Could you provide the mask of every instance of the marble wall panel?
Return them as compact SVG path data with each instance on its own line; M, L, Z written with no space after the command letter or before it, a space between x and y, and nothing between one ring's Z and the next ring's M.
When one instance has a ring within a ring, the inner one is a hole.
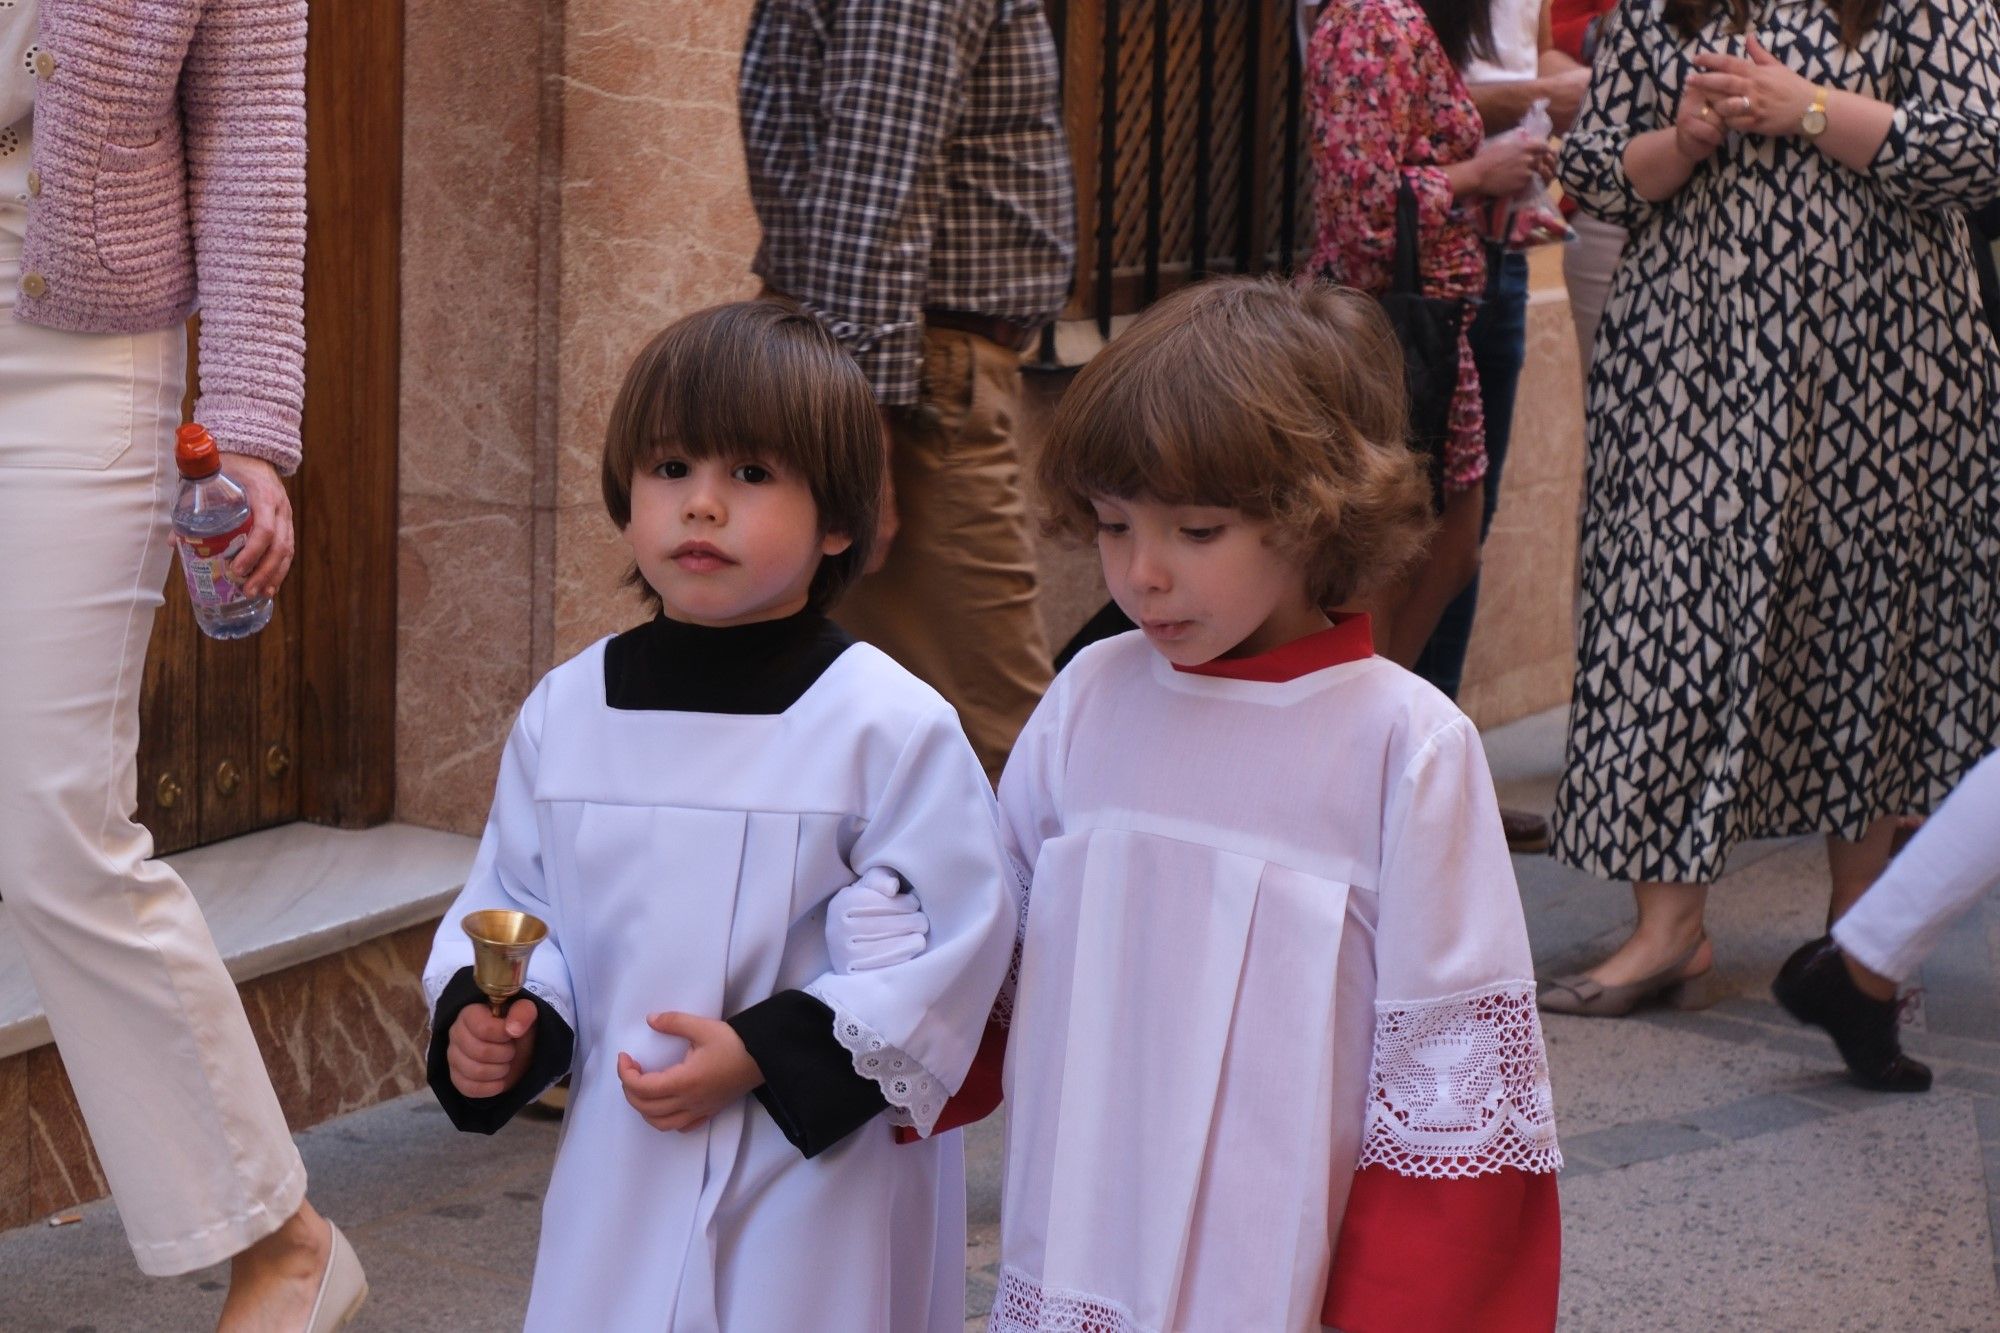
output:
M1502 484L1501 501L1485 548L1480 599L1459 699L1460 705L1480 727L1493 727L1567 702L1574 668L1574 601L1577 529L1584 461L1581 379L1573 326L1556 267L1537 265L1528 317L1528 346Z
M248 983L242 989L246 1009L289 1124L296 1131L422 1086L424 1027L428 1017L419 981L436 923L424 923Z
M536 303L541 247L539 186L541 177L544 7L538 0L487 0L478 7L478 41L467 40L467 9L448 0L409 0L405 8L404 170L402 260L401 486L405 495L445 495L500 504L525 502L533 479L537 341Z
M538 582L537 509L551 487L553 445L538 432L550 320L543 318L547 230L544 218L560 124L546 114L551 23L538 0L498 0L479 6L479 41L466 41L466 7L441 0L410 0L405 12L404 167L400 410L397 713L397 815L411 823L475 833L482 822L508 721L547 653L547 581Z
M71 1085L53 1045L25 1053L28 1096L26 1132L29 1167L29 1216L37 1218L77 1202L104 1196L109 1189L93 1151Z
M287 1123L296 1131L324 1119L316 1097L319 1070L313 1057L314 1027L321 1017L317 1000L319 964L315 961L256 979L238 988L246 1015Z
M477 835L490 803L499 759L514 714L537 678L531 651L538 599L548 586L534 577L535 524L525 505L496 505L441 496L405 496L398 566L401 640L398 668L397 813L404 821Z
M428 1012L419 980L437 924L433 922L405 929L317 962L320 995L311 1032L315 1069L315 1121L367 1107L423 1086Z
M28 1066L30 1053L25 1052L10 1058L0 1058L0 1231L20 1226L33 1219L29 1201L32 1191L31 1154L20 1149L26 1140L28 1117Z
M561 379L563 453L558 498L564 507L595 501L598 448L611 399L632 356L661 325L695 308L755 291L747 269L759 236L745 182L736 111L736 72L751 5L746 0L574 0L568 5L563 88Z
M630 360L654 332L680 314L756 291L747 269L759 237L745 182L735 106L736 75L750 0L573 0L567 6L563 65L559 399L554 569L554 657L558 660L634 618L636 603L617 587L626 557L598 499L598 461L608 408Z
M1580 488L1583 469L1583 381L1573 322L1565 293L1560 290L1532 293L1528 311L1526 360L1513 423L1514 438L1542 442L1519 456L1519 476L1523 485L1566 484ZM1536 520L1550 525L1574 527L1577 514L1573 506L1568 511L1541 513ZM1517 461L1510 454L1506 480L1511 487Z

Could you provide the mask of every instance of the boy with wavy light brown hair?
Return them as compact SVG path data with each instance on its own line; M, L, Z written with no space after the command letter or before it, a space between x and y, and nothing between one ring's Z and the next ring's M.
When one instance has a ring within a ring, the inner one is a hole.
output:
M1373 652L1367 615L1327 610L1385 584L1419 552L1430 524L1427 479L1404 441L1400 362L1383 317L1363 295L1229 279L1163 300L1082 371L1056 417L1038 475L1055 529L1094 535L1111 594L1139 630L1088 647L1061 673L1016 746L1000 785L1003 827L1025 894L1019 958L1003 1002L1008 1123L995 1333L1091 1327L1113 1333L1152 1328L1550 1329L1559 1270L1558 1153L1526 931L1478 735L1444 695Z
M1101 521L1094 500L1143 498L1165 503L1230 508L1266 524L1272 545L1301 564L1311 600L1321 608L1344 604L1389 584L1419 557L1434 525L1422 463L1405 447L1406 407L1397 343L1373 300L1351 290L1323 287L1294 292L1273 283L1237 280L1195 286L1167 299L1113 343L1068 394L1037 468L1046 525L1054 534L1095 541Z

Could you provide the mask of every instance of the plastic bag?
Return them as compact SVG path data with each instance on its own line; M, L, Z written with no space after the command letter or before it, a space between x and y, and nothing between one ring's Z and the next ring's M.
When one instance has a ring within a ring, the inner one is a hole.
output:
M1486 206L1486 238L1509 251L1522 251L1545 244L1574 241L1576 236L1542 180L1535 179L1515 196L1491 199ZM1546 99L1538 99L1531 106L1518 125L1507 133L1546 142L1554 132Z

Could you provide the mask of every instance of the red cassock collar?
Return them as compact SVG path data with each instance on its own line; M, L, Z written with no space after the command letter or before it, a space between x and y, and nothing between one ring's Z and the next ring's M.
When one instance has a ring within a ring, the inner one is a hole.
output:
M1331 627L1295 640L1255 656L1240 658L1218 658L1196 666L1175 665L1174 670L1197 675L1275 683L1287 681L1336 665L1368 658L1374 654L1369 616L1364 613L1334 613Z

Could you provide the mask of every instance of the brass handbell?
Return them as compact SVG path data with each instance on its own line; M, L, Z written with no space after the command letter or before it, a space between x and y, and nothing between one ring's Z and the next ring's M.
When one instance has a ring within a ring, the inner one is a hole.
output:
M533 951L548 935L548 927L541 919L517 910L489 909L468 913L460 923L474 946L474 979L495 1015L501 1015L507 1002L523 989L528 960Z

